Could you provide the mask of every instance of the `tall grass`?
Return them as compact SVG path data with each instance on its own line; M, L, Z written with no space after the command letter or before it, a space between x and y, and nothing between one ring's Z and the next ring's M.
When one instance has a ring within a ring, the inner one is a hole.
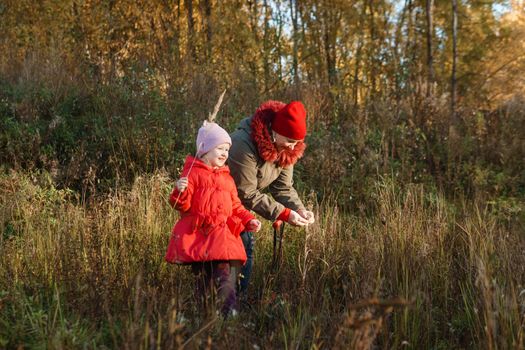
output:
M205 320L197 313L192 299L193 289L191 275L185 267L169 265L162 261L170 230L178 215L166 203L173 181L165 172L137 178L129 190L117 188L86 206L73 191L56 189L48 175L11 172L0 177L0 347L97 348L191 348L214 347L249 348L368 348L377 346L385 348L520 348L524 347L525 297L525 237L521 228L489 206L465 201L450 202L434 189L418 185L401 186L388 179L376 183L373 200L376 206L373 213L346 214L337 205L337 197L330 196L318 203L312 196L309 204L317 214L317 223L305 230L287 228L282 263L277 271L270 269L272 246L271 229L267 224L258 236L256 263L251 289L254 299L252 307L233 320Z

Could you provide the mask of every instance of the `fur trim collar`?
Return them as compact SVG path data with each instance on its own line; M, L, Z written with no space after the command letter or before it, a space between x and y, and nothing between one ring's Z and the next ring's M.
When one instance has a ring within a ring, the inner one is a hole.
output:
M275 162L278 166L283 168L294 164L303 156L306 145L303 141L298 142L293 150L286 149L279 151L271 140L270 127L271 122L277 111L284 107L284 103L277 101L267 101L262 104L255 113L251 123L252 137L257 147L260 156L267 162Z

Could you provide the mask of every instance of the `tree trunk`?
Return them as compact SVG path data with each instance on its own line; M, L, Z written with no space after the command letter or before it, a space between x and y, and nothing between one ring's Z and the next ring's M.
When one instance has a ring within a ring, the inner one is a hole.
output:
M407 73L405 78L405 94L413 94L412 88L413 86L413 67L415 55L414 52L415 51L414 46L415 46L413 33L414 29L413 10L413 0L408 0L407 7L407 18L406 41L404 54L403 56L408 59L405 64Z
M116 55L118 50L117 37L118 35L116 30L110 30L109 41L109 59L110 63L109 72L109 81L113 81L116 77L117 65L117 59ZM109 14L109 22L111 28L114 24L113 9L115 5L116 0L111 0L108 2Z
M270 82L269 83L270 77L269 53L270 48L269 37L269 29L270 31L269 20L270 10L268 5L267 0L264 0L263 4L264 8L264 22L263 45L263 61L264 83L264 94L268 93Z
M181 4L180 0L177 0L177 20L175 37L174 41L175 48L175 52L176 66L177 68L180 64L180 60L181 56L180 54L181 50L180 46L181 30L180 20L181 18Z
M251 29L253 36L253 42L254 48L258 48L259 40L258 29L259 31L258 22L258 0L248 0L248 4L250 9L250 17ZM260 92L258 84L258 57L252 58L249 62L249 66L252 74L253 86L257 87L259 92Z
M433 92L434 77L433 60L432 42L433 34L433 4L434 0L427 0L426 5L427 30L427 64L428 74L427 89L426 93L427 97L432 96Z
M369 17L370 42L370 46L368 61L370 65L369 67L370 81L370 91L369 95L374 97L376 93L376 88L377 66L376 54L377 49L376 48L377 44L375 18L374 13L375 7L373 3L373 0L369 0L367 4L370 12Z
M277 61L278 77L278 81L282 83L283 77L283 76L282 59L281 61L282 54L281 39L283 31L283 19L280 7L280 3L278 1L277 3L277 25L276 46Z
M185 4L187 12L188 30L188 41L187 46L188 52L190 59L194 62L196 62L197 58L195 46L195 41L194 43L195 37L194 21L193 12L193 5L192 0L185 0Z
M78 52L78 56L80 56L83 63L88 62L89 58L89 51L85 49L86 45L86 35L82 19L82 15L80 12L79 7L76 1L72 2L71 14L74 19L73 24L71 30L75 46L74 51Z
M293 29L292 35L293 41L293 59L292 63L293 75L293 79L295 91L297 92L299 85L298 61L298 7L297 0L290 0L290 13L292 21Z
M362 27L363 26L359 25L360 30L357 47L355 58L353 89L353 94L354 108L358 107L359 99L359 94L360 84L359 73L361 61L363 42L363 34ZM362 14L361 17L362 18L364 14ZM359 22L362 23L362 21Z
M330 87L334 86L336 83L336 70L335 63L336 59L335 54L335 50L333 50L332 40L333 30L332 26L336 25L332 15L331 15L333 9L329 8L322 12L323 22L323 32L324 46L326 61L326 66L328 78L328 82Z
M402 34L403 28L405 24L406 14L410 0L406 0L402 10L401 15L398 22L395 34L393 51L394 61L394 85L393 89L396 97L396 102L399 104L402 94L402 82L401 74L400 70L402 65L402 59L403 55L399 53L399 48L402 44Z
M212 57L212 25L211 21L212 11L211 0L204 0L204 13L206 28L206 59L208 63L211 61Z
M459 121L456 109L456 104L457 84L456 80L457 58L457 27L458 23L457 14L457 0L452 0L452 61L451 84L451 111L448 132L448 150L447 173L448 181L454 181L458 167L457 164L461 162L460 144Z
M457 54L457 0L452 0L452 42L453 40L452 49L452 61L451 84L451 113L452 123L456 124L457 119L456 112L456 91L457 87L456 76Z

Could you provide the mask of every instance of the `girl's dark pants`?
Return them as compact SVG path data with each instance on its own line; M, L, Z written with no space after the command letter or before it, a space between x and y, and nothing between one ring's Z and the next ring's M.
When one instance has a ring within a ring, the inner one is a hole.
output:
M215 291L222 305L221 312L224 317L228 316L233 310L238 310L237 291L237 282L240 271L242 265L240 261L230 260L232 261L222 261L196 262L191 264L193 273L196 281L196 293L200 306L207 312L211 312L215 304Z

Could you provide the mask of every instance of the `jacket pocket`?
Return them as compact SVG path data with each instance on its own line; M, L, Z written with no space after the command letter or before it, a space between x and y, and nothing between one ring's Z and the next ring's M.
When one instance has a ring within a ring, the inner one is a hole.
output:
M228 218L226 223L230 231L234 236L238 237L244 229L244 224L243 226L242 221L240 218L233 216L228 217Z

